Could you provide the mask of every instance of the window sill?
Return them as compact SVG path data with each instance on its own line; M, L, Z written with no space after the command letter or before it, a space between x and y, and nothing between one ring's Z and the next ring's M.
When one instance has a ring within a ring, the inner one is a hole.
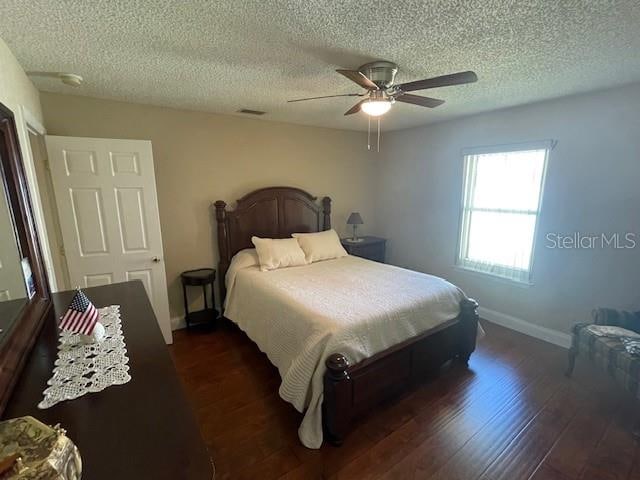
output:
M467 273L470 273L476 276L484 278L488 278L492 280L521 288L528 288L534 286L534 282L516 280L505 277L465 266L456 264L453 269Z

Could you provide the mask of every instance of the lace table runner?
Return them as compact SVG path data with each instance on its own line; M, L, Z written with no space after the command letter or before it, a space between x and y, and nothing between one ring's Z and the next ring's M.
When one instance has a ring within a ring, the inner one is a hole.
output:
M131 380L129 373L128 359L122 329L119 309L120 305L114 305L99 309L100 321L106 329L105 338L100 342L88 344L83 343L80 334L65 331L61 332L58 354L51 379L47 382L49 386L45 389L43 401L38 404L38 408L46 409L62 401L74 399L91 392L99 392L112 385L118 385L126 383Z

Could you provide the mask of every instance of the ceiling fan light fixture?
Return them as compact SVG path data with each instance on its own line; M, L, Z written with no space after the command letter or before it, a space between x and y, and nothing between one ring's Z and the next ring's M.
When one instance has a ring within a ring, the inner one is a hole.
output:
M371 116L376 117L383 115L388 112L391 108L391 101L386 99L378 99L374 100L368 100L362 103L361 108L363 112Z

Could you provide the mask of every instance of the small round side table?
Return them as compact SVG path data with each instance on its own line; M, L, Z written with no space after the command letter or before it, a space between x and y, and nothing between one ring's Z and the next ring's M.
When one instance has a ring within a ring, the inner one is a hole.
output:
M203 268L199 269L186 271L181 273L181 280L182 284L185 313L185 320L187 328L197 325L212 324L215 326L215 321L218 317L218 312L215 307L214 285L216 270L211 268ZM187 286L201 286L203 291L204 305L204 309L192 312L189 311L187 292ZM207 285L210 285L210 298L211 304L209 305L207 297Z

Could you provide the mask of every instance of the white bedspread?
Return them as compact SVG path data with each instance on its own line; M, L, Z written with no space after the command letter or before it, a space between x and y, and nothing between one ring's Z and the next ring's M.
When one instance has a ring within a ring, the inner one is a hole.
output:
M230 268L227 275L228 289L225 316L236 323L258 346L279 370L282 381L279 391L280 396L305 415L299 429L299 439L308 448L320 448L322 441L322 415L324 360L333 353L342 353L353 364L459 315L459 302L465 296L457 287L440 278L351 256L320 262L309 265L262 272L255 266L240 269Z

